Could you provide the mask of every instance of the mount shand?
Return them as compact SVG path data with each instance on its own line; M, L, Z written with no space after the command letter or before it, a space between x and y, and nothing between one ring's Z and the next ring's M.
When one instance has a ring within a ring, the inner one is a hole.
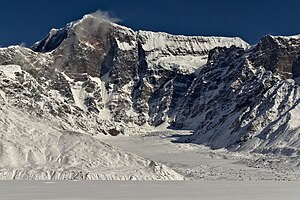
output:
M255 45L251 46L240 38L176 36L165 33L145 31L135 31L91 15L86 15L80 20L71 23L60 29L52 29L44 39L34 44L31 49L19 46L11 46L0 50L0 179L104 179L177 180L186 178L164 164L129 153L105 142L100 138L110 136L134 135L157 130L191 130L193 134L183 137L178 141L208 146L213 149L225 149L229 152L256 153L270 155L299 156L300 140L300 105L300 36L283 37L265 36Z

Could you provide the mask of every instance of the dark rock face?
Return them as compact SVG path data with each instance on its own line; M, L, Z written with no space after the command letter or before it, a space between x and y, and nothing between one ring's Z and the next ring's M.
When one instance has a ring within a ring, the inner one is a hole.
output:
M36 51L37 52L51 52L51 51L56 49L68 36L68 29L67 27L59 30L54 29L48 34L46 38L45 38L39 42L33 45L32 50Z
M293 38L276 37L270 36L264 36L261 40L256 46L253 53L250 58L251 62L257 67L262 66L266 69L285 78L294 78L299 76L300 65L299 64L300 43L299 39Z

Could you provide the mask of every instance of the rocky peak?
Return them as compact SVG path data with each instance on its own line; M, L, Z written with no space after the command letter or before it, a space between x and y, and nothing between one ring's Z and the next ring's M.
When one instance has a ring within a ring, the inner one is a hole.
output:
M300 76L300 62L299 58L300 52L300 39L297 37L280 37L282 36L276 37L268 35L262 38L259 43L255 46L254 51L250 59L256 67L261 66L268 70L272 71L274 73L279 75L284 78L296 78Z
M133 30L116 24L101 18L88 14L81 19L77 21L72 22L66 25L65 27L58 29L53 28L46 37L42 40L37 42L32 46L31 50L38 52L50 52L54 50L59 47L64 40L69 38L76 37L77 39L87 43L94 47L97 47L98 43L102 43L102 47L107 41L107 35L110 34L112 35L117 34L117 30L124 33L130 33L134 34Z

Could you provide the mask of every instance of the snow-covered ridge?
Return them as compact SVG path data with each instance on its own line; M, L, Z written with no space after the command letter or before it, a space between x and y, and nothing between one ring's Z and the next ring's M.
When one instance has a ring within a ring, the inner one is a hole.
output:
M172 35L167 33L146 31L138 31L137 33L143 49L147 52L147 60L152 68L157 68L158 66L169 70L178 69L186 73L193 73L206 64L208 52L212 49L216 47L229 47L233 45L239 47L246 48L250 45L244 41L240 38L236 37L233 38L229 37L212 37L194 36Z
M157 49L172 48L172 47L181 48L188 50L192 52L197 51L201 52L219 46L229 47L232 45L239 47L245 48L249 47L249 44L238 37L219 37L211 36L207 37L203 36L194 36L174 35L167 33L163 32L141 31L137 31L138 35L140 36L143 43L144 50L149 51Z
M280 38L293 39L300 39L300 34L296 34L298 35L285 36L281 35L271 36L275 38Z

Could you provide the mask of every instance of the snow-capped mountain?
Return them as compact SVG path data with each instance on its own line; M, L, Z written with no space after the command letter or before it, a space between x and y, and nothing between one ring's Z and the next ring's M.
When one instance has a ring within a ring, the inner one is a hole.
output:
M31 178L34 173L30 171L36 165L43 175L34 178L53 177L57 178L88 177L92 179L131 179L181 179L180 175L164 166L114 148L100 141L99 135L117 135L121 133L128 134L163 124L185 129L192 129L195 133L187 141L208 145L214 148L227 148L233 150L241 150L290 154L298 153L299 116L298 112L299 94L298 86L300 73L299 47L300 41L299 37L278 37L266 36L256 45L252 47L240 38L218 37L200 37L184 36L133 30L87 14L80 20L71 23L60 29L52 29L44 39L34 44L31 49L15 46L0 49L0 100L1 106L0 131L2 135L1 146L7 151L1 151L2 169L9 169L0 174L4 178L10 177ZM132 162L131 170L105 177L98 169L102 167L126 167ZM137 171L145 168L139 177L131 176ZM78 147L71 146L79 141L86 142ZM93 157L104 156L102 160L93 161ZM45 147L49 143L55 147Z
M249 45L238 38L172 36L165 33L157 33L141 31L136 32L132 30L89 15L80 20L69 24L65 27L58 30L52 29L47 37L33 46L33 51L19 47L2 48L0 53L2 65L10 64L19 65L26 80L16 79L17 84L24 85L23 81L31 83L26 85L24 89L28 89L29 97L26 107L33 107L32 111L37 115L50 114L49 117L58 117L67 122L65 126L75 127L85 131L89 131L94 133L105 132L117 134L126 123L133 126L146 124L158 125L168 120L176 108L195 77L195 70L199 70L205 63L209 50L217 46L229 46L234 45L242 47ZM32 88L39 97L34 99L29 95L33 95ZM17 94L13 94L9 101L14 101Z

